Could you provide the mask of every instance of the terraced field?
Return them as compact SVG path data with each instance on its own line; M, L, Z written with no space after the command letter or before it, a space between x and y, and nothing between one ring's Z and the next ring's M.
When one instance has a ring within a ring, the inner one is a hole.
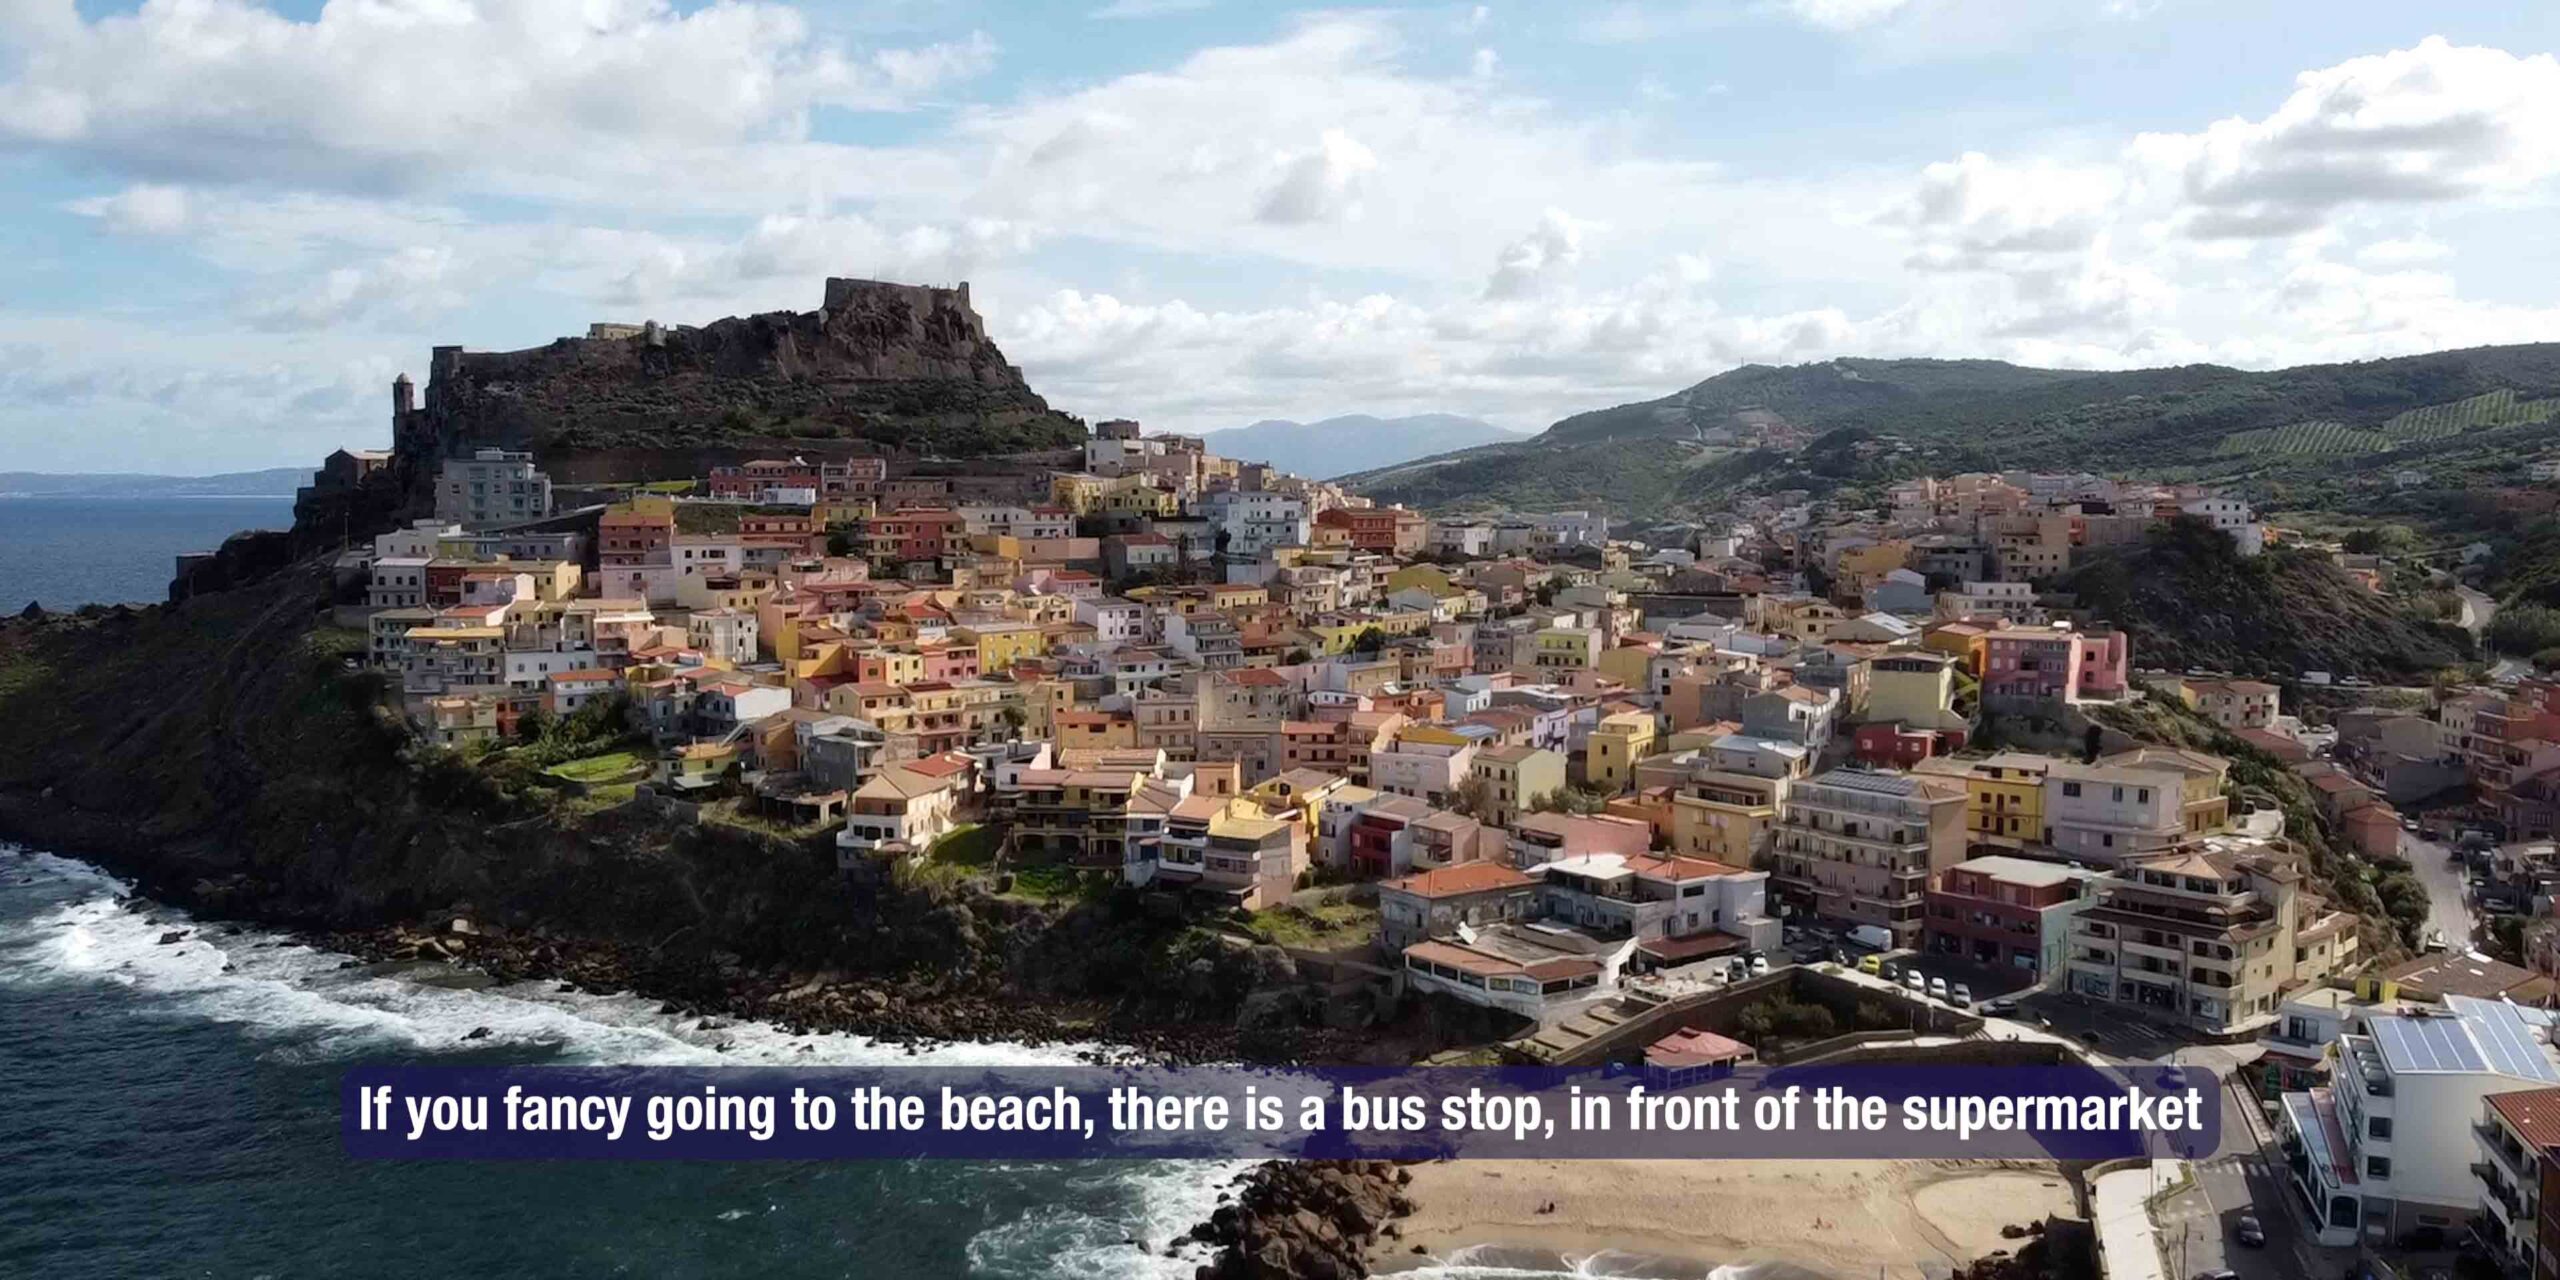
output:
M2302 457L2341 456L2368 453L2457 436L2469 431L2537 424L2560 418L2560 399L2520 400L2513 390L2502 390L2464 399L2405 411L2370 429L2332 420L2316 420L2235 433L2224 438L2214 451L2216 457Z
M2235 433L2224 438L2216 449L2216 456L2227 457L2253 456L2286 457L2337 455L2370 452L2390 447L2390 440L2379 433L2328 419Z

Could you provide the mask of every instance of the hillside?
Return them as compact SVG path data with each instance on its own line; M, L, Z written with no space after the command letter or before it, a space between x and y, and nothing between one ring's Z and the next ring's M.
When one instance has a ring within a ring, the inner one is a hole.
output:
M1625 518L1659 518L1710 508L1735 490L1873 483L1910 474L2019 467L2138 473L2217 481L2250 490L2298 489L2336 502L2342 482L2372 483L2421 459L2474 453L2509 457L2560 442L2560 344L2537 344L2258 372L2205 365L2109 372L2033 369L1992 361L1842 359L1783 368L1745 365L1663 398L1570 416L1528 442L1471 448L1345 478L1371 497L1429 508L1564 505L1601 507Z
M2194 668L2291 679L2308 670L2384 683L2423 683L2434 671L2470 659L2471 641L2459 628L2413 618L2390 599L2367 591L2320 555L2277 548L2253 559L2238 556L2228 537L2197 521L2181 519L2157 529L2145 545L2091 553L2053 586L2076 597L2080 606L2131 634L2137 664L2174 670Z
M1273 418L1210 434L1210 445L1223 456L1263 461L1288 472L1320 478L1383 467L1417 458L1485 444L1518 441L1520 435L1474 418L1436 413L1387 418L1361 414L1339 416L1308 423Z
M290 496L311 478L309 468L274 468L262 470L195 476L183 476L137 473L74 473L0 472L0 496L27 496L114 499L220 496Z

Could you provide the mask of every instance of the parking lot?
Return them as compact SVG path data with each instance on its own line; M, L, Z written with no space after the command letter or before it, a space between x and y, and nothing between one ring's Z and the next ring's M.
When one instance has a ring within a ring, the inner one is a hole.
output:
M1865 956L1878 955L1899 982L1899 973L1914 968L1926 979L1944 980L1951 994L1955 987L1967 987L1976 1003L2017 992L2031 982L2032 976L2016 969L1977 964L1958 956L1925 954L1907 949L1883 952L1849 939L1842 932L1821 925L1793 926L1796 939L1785 947L1788 958L1807 964L1844 959L1848 967L1856 967Z

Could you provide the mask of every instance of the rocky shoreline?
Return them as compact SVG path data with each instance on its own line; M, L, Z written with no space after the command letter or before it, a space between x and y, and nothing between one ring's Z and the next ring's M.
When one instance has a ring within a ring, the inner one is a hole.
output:
M770 1023L792 1034L847 1033L914 1049L954 1043L1085 1044L1095 1060L1134 1059L1176 1065L1238 1060L1238 1033L1221 1024L1148 1022L1104 1007L1057 999L1027 1000L1018 995L921 977L895 979L750 966L725 953L669 958L639 948L536 930L511 931L457 917L437 929L404 925L321 933L314 942L366 962L435 962L479 972L495 982L552 981L598 996L629 993L661 1001L661 1012L719 1021L752 1020Z
M1215 1257L1195 1270L1196 1280L1355 1280L1370 1274L1367 1258L1374 1246L1399 1234L1394 1220L1412 1212L1413 1206L1402 1189L1412 1181L1409 1172L1388 1161L1274 1161L1258 1166L1239 1178L1239 1192L1186 1238L1216 1247Z

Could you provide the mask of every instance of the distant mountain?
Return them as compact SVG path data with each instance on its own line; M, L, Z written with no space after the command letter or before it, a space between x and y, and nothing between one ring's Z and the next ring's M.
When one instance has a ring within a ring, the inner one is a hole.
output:
M1274 419L1212 433L1209 439L1219 456L1269 463L1291 473L1320 478L1388 466L1421 457L1474 446L1522 439L1519 434L1470 417L1436 413L1390 418L1361 414L1338 416L1310 423Z
M1739 489L1828 488L1879 483L1913 474L2022 467L2144 474L2231 484L2305 506L2410 467L2521 468L2520 458L2560 443L2560 343L2470 349L2356 363L2255 372L2210 365L2100 372L2028 368L1994 361L1842 359L1787 367L1743 366L1662 398L1574 415L1529 440L1464 449L1342 477L1371 498L1428 508L1594 506L1626 519L1670 518L1714 507Z
M263 470L191 476L126 473L72 473L0 472L0 496L81 497L107 499L226 496L293 496L298 487L310 482L310 468L275 468Z

